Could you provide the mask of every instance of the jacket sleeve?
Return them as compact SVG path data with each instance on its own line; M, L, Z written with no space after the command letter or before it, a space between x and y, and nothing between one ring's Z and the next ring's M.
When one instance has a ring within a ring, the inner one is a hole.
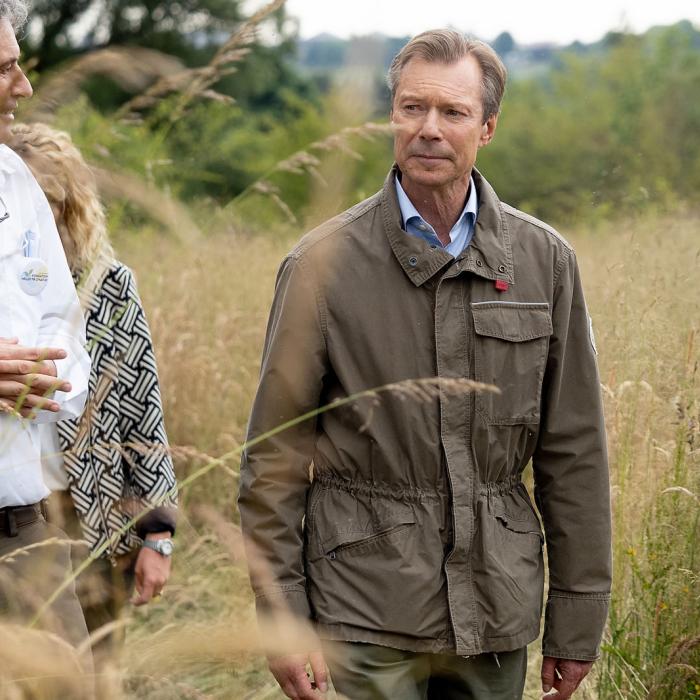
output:
M177 496L173 491L176 481L166 433L155 355L149 328L133 275L129 269L121 266L124 287L123 306L115 316L116 322L113 330L116 344L125 349L119 369L120 417L120 431L123 452L122 458L131 490L138 503L134 505L141 510L165 497L161 503L139 519L136 525L137 534L142 537L148 533L168 530L175 533Z
M552 311L554 332L551 339L543 390L542 419L537 447L533 458L536 500L543 519L548 555L549 585L542 653L548 656L580 660L591 660L597 658L607 616L611 583L611 520L608 465L603 411L595 349L575 256L570 252L561 261L555 278L554 301Z
M305 618L310 616L303 561L303 535L302 524L310 482L310 469L315 443L316 421L311 418L246 448L242 458L239 503L242 530L246 541L251 579L259 612L280 605L296 615ZM247 441L258 440L267 432L318 407L326 365L326 353L323 308L310 271L302 259L287 257L279 269L273 303L269 318L262 359L260 380L248 427Z

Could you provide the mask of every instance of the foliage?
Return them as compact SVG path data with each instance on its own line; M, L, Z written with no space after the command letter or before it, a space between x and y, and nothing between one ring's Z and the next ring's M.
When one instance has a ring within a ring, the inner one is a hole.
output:
M693 47L689 36L679 28L672 28L648 40L627 35L604 55L588 58L572 57L545 79L515 82L510 85L495 141L481 153L480 164L504 199L541 217L567 221L577 217L600 219L646 207L662 209L679 200L692 201L700 184L700 142L695 135L700 131L700 51Z
M28 37L27 55L36 58L42 70L85 50L102 46L127 44L150 47L170 54L195 58L197 48L222 31L227 32L242 19L240 0L186 0L179 2L172 0L35 0L32 10L32 22L40 28L37 40Z

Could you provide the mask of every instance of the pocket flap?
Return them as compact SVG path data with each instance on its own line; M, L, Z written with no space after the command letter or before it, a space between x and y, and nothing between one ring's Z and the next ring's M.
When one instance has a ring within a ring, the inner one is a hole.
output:
M415 517L411 514L407 512L392 518L386 519L375 525L361 530L357 529L337 530L330 532L327 537L322 540L322 550L324 554L328 554L339 547L346 545L359 543L380 536L388 534L393 530L403 526L415 524Z
M478 302L471 305L475 330L478 335L492 337L514 342L520 342L551 335L553 331L550 309L547 302L530 303Z

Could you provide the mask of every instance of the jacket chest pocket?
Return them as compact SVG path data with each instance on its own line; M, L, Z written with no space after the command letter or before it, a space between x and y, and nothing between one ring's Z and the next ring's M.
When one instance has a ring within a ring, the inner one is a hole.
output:
M475 395L476 409L488 423L495 424L539 423L541 391L550 337L553 331L549 303L489 302L477 302L471 304L475 332L474 349L474 373L477 381L498 386L500 393L487 392Z

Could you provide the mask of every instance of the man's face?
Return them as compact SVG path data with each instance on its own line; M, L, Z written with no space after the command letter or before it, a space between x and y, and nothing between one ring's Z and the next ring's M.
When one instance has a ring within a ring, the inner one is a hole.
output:
M480 147L485 145L493 138L498 115L491 116L484 124L482 112L481 70L476 60L470 55L454 63L428 62L419 58L412 58L402 70L392 107L391 118L394 129L394 157L403 175L402 184L439 190L458 183L466 184Z
M0 143L6 143L11 137L11 127L14 120L14 113L21 97L31 97L32 93L31 85L18 64L20 52L11 23L6 19L0 19Z

